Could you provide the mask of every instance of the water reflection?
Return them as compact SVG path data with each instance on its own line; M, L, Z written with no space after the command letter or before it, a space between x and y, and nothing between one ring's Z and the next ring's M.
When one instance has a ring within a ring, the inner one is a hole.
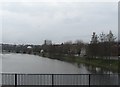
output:
M74 65L77 65L78 68L80 68L84 66L89 72L93 74L93 73L96 74L117 74L119 72L115 72L114 70L114 72L104 68L92 66L92 65L83 64L78 63Z

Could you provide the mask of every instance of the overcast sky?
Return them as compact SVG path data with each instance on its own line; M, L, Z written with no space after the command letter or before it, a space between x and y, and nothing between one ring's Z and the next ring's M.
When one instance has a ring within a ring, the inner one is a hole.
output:
M116 2L28 2L5 2L3 3L2 4L2 9L0 9L0 13L2 13L2 18L1 16L2 22L2 42L4 43L23 44L43 44L43 43L45 39L52 40L54 44L55 43L60 43L71 40L73 41L78 40L83 40L84 42L88 42L90 41L92 32L96 32L99 35L101 32L108 33L110 29L117 37L118 33L118 3Z

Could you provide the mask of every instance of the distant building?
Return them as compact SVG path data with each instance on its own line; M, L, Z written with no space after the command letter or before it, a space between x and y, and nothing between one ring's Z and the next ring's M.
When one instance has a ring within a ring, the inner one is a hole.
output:
M43 53L44 52L43 48L41 51L40 49L40 53Z
M31 46L27 46L27 49L32 49L32 47Z
M86 50L87 49L83 48L81 50L80 56L82 57L86 55Z
M44 45L52 45L52 41L50 40L45 40L44 43Z
M27 53L31 54L32 52L33 54L32 46L27 46Z

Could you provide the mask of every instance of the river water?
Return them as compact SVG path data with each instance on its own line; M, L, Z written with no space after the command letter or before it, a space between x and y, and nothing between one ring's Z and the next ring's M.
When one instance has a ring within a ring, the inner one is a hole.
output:
M44 58L39 56L24 54L3 54L2 57L2 72L17 73L37 73L44 74L42 73L47 74L86 74L90 73L85 66L81 64L80 66L79 64L79 68L77 64L73 64L57 60L50 59L48 58Z
M102 74L105 73L114 73L111 71L105 70L98 67L87 66L83 64L74 64L62 61L50 59L48 58L44 58L39 56L26 54L17 54L12 53L8 54L2 54L2 72L13 73L36 73L43 74L41 73L48 74L83 74L98 73Z
M9 54L2 54L2 73L21 73L28 74L26 73L33 74L94 74L92 73L102 74L111 73L116 74L111 71L105 70L98 67L87 66L83 64L74 64L62 61L50 59L48 58L44 58L36 55L22 54L17 54L11 53ZM118 76L114 75L116 76L106 77L104 78L109 78L110 80L108 81L114 84L117 84L118 80ZM98 81L102 79L101 76L97 76L99 77L93 77L98 79L95 81ZM103 82L105 82L104 79ZM94 80L93 81L94 83Z

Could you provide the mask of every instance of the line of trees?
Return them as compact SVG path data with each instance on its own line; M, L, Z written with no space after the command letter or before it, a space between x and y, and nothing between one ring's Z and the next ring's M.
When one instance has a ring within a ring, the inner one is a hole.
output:
M53 44L49 45L44 45L46 44L42 45L42 49L44 50L43 54L46 53L48 57L50 57L55 58L53 57L58 58L62 58L64 56L72 56L72 57L76 55L80 56L81 52L81 49L86 45L82 42L84 41L78 40L74 42L70 41L68 41L64 43L60 44L55 44L51 45Z
M23 53L36 54L49 57L54 58L62 58L64 56L81 56L83 50L85 50L85 51L83 56L91 58L98 58L96 57L105 58L110 58L110 56L118 56L120 54L118 50L120 49L119 46L118 42L117 42L116 38L112 32L113 31L109 31L109 33L108 34L104 34L103 31L100 35L96 35L96 34L94 31L93 34L91 38L91 42L86 44L84 42L80 40L76 40L75 42L69 41L66 42L61 44L52 44L52 43L50 40L48 45L46 40L45 39L45 44L41 45L14 45L6 44L2 44L2 50L5 51L10 52Z
M35 53L39 54L40 52L41 46L39 45L16 45L6 44L2 44L2 52L8 52L21 53L25 53L30 54L34 53L37 54Z
M102 58L110 58L112 56L118 56L118 41L117 43L116 38L112 32L113 31L109 31L109 33L108 34L104 34L103 31L99 36L95 34L97 33L93 32L93 33L90 44L88 46L87 51L87 55L93 58L99 57Z

